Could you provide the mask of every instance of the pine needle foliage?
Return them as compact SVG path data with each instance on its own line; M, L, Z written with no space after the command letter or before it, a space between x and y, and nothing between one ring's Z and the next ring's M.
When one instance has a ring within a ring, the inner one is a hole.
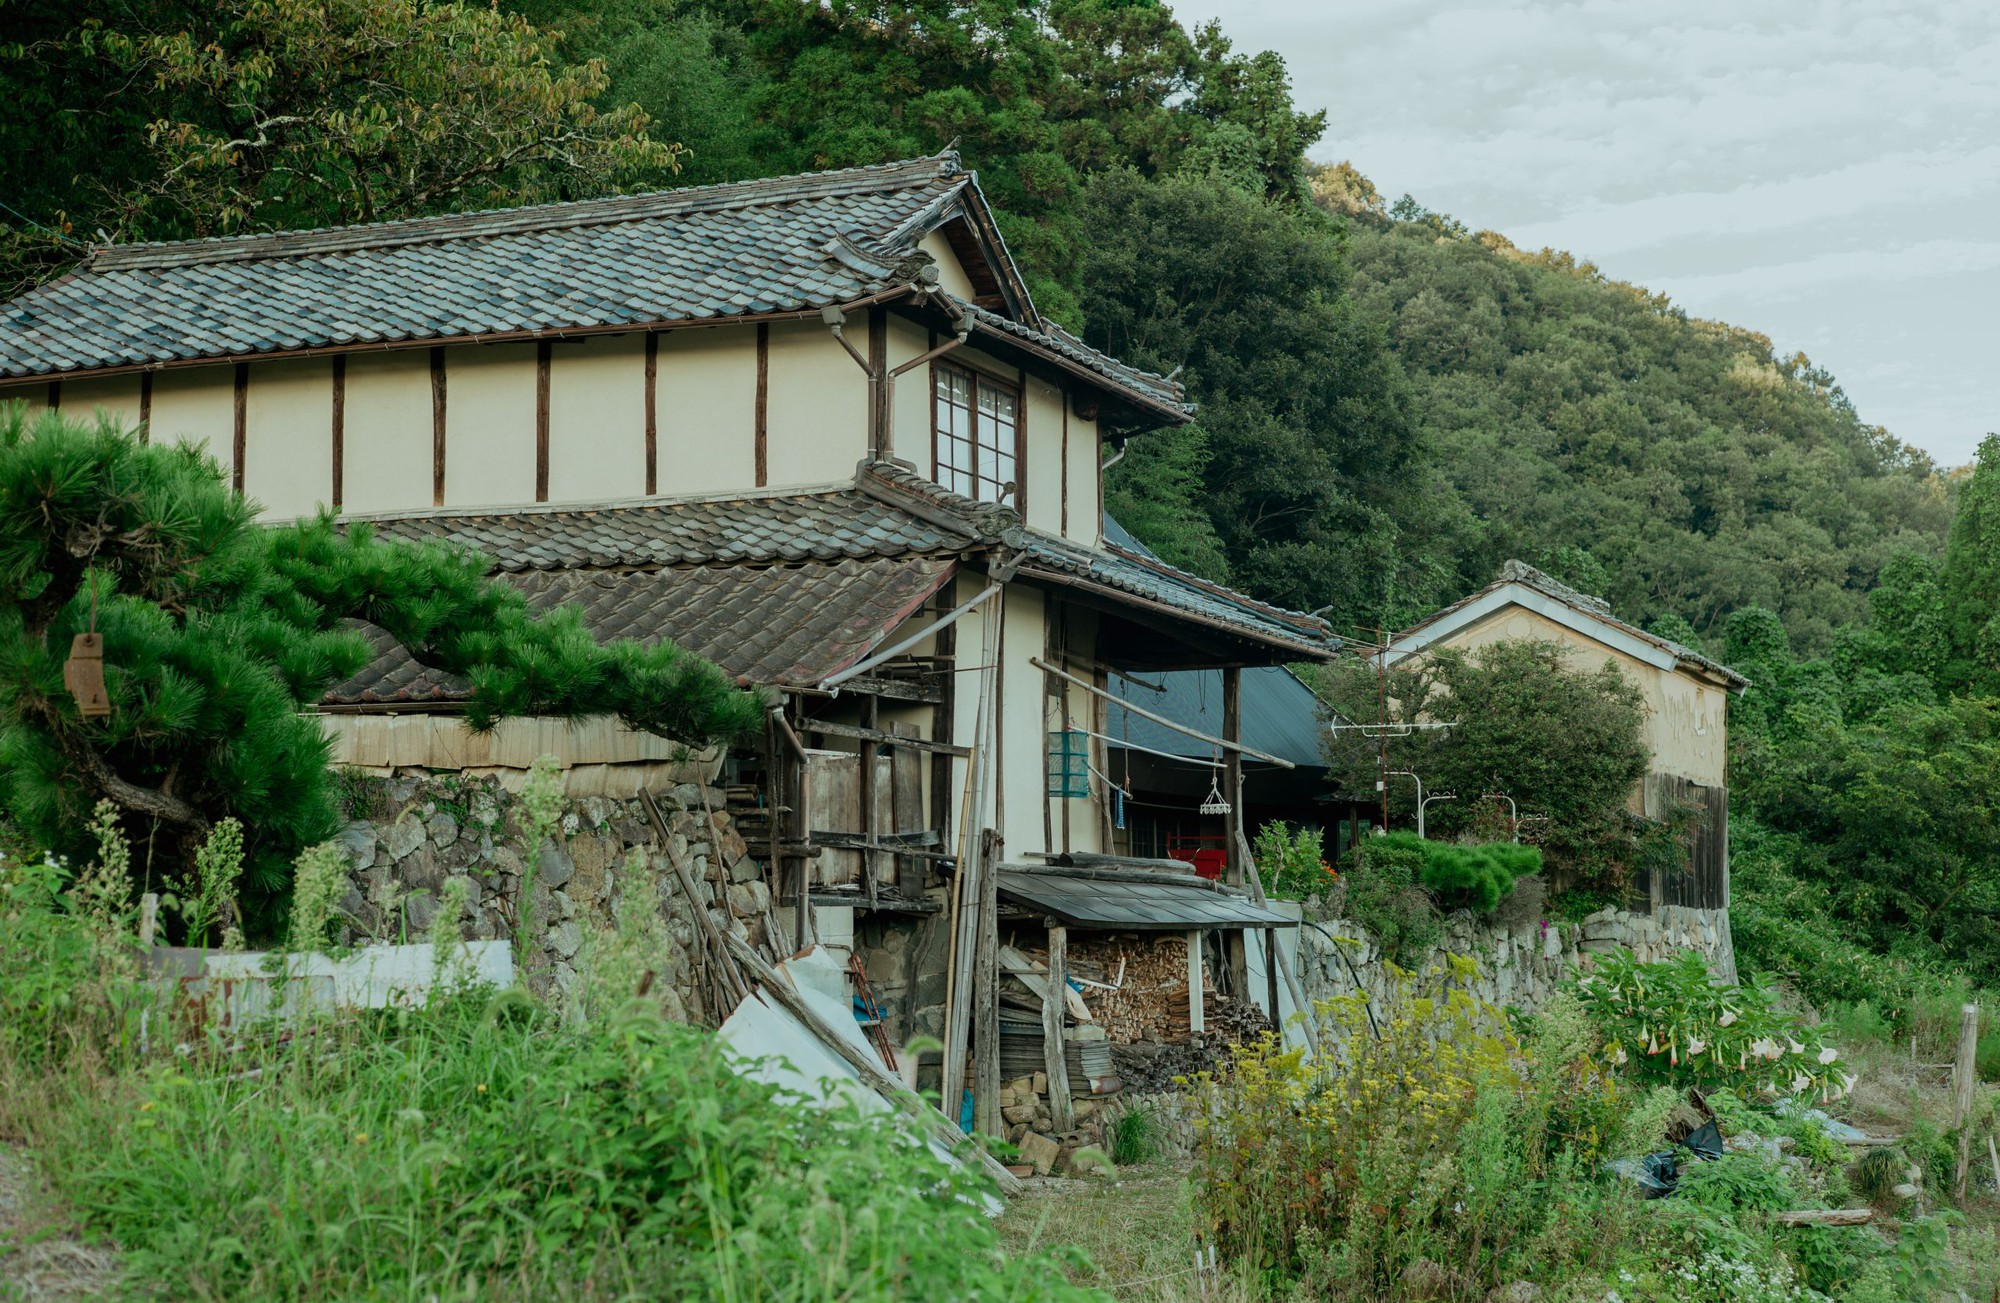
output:
M0 802L30 838L80 858L89 851L88 814L98 799L112 800L146 852L135 871L157 881L190 864L215 821L233 816L245 827L244 905L253 927L276 922L298 852L331 836L339 824L325 738L305 709L367 661L368 647L344 622L358 617L388 630L421 662L465 676L472 686L466 716L482 730L507 716L613 714L630 726L695 745L742 738L760 723L763 702L710 663L671 645L597 644L573 610L535 618L518 592L486 578L480 557L436 545L408 546L320 518L272 528L255 525L256 505L230 490L217 463L197 447L144 444L109 420L80 421L57 410L29 418L22 404L0 407ZM62 679L73 635L95 628L104 638L109 719L83 720Z

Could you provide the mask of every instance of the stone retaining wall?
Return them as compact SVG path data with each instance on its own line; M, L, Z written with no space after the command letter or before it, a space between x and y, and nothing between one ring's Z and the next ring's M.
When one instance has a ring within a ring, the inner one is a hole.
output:
M590 935L615 929L629 901L656 902L665 925L663 953L653 957L655 991L674 1016L693 1022L712 1022L696 919L642 803L599 796L567 797L556 832L540 848L538 871L529 880L518 779L399 769L386 778L355 778L356 803L367 816L348 823L338 837L351 862L349 889L339 905L348 922L343 942L419 940L431 927L447 882L462 882L470 904L463 934L472 939L513 939L523 914L522 883L530 880L526 910L531 944L515 959L527 986L537 994L564 996L575 990ZM683 780L657 792L673 850L690 870L703 906L720 926L758 944L772 920L770 894L713 783L721 760L689 761L671 776Z
M1702 951L1718 974L1733 982L1735 973L1726 911L1668 907L1657 918L1644 913L1609 908L1590 915L1575 925L1532 918L1512 923L1460 913L1448 919L1435 954L1465 955L1478 963L1479 973L1467 993L1491 1003L1530 1012L1539 1008L1575 973L1588 970L1592 955L1628 948L1643 962L1654 962L1688 950ZM1305 915L1312 925L1300 928L1299 977L1310 1001L1354 993L1358 984L1377 998L1386 994L1389 984L1375 940L1358 924L1341 918L1315 919L1310 907Z

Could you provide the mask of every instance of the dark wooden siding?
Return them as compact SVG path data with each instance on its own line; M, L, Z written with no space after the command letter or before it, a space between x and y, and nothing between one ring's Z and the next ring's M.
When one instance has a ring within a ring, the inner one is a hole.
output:
M1677 776L1651 775L1647 781L1653 786L1651 807L1662 818L1677 805L1691 808L1696 813L1690 833L1690 856L1686 870L1678 872L1654 872L1646 888L1651 904L1710 909L1725 909L1729 903L1728 848L1728 801L1726 788L1705 786Z

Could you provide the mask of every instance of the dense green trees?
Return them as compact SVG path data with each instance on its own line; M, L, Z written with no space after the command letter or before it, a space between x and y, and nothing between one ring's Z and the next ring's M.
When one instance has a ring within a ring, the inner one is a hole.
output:
M1522 834L1542 848L1564 881L1599 887L1618 885L1629 876L1643 850L1625 808L1649 761L1641 735L1644 708L1639 689L1607 661L1591 665L1553 642L1500 642L1469 652L1445 647L1392 667L1387 685L1391 722L1451 722L1452 728L1418 731L1390 742L1391 770L1418 773L1428 793L1456 797L1429 807L1426 830L1433 839L1450 840L1472 832L1505 837L1507 807L1483 799L1494 792L1511 796L1519 813L1536 819ZM1378 686L1373 668L1355 660L1325 675L1321 689L1334 708L1348 718L1374 719ZM1329 745L1329 761L1345 791L1371 791L1379 771L1373 742L1350 732ZM1405 814L1413 808L1414 788L1405 778L1391 778L1392 808Z
M598 646L571 611L534 620L516 591L483 578L484 562L468 553L387 542L316 519L276 529L252 526L256 506L230 491L214 460L182 445L143 445L105 421L89 427L51 411L29 424L19 403L0 408L0 806L36 844L81 854L89 843L88 810L107 797L129 818L156 879L186 861L214 821L233 815L245 828L247 902L253 911L285 888L290 858L337 827L327 748L318 720L301 711L368 658L365 645L342 621L361 618L384 628L421 660L469 677L473 726L488 726L500 715L617 712L629 725L695 743L743 735L761 721L762 703L710 664L667 644ZM101 633L110 717L82 718L63 680L74 634Z

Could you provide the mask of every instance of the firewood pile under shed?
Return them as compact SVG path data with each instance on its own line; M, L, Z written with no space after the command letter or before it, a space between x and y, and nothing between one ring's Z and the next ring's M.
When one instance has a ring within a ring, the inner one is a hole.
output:
M1002 865L999 874L1001 941L998 951L1001 1102L1008 1138L1038 1172L1063 1169L1076 1148L1104 1145L1103 1109L1124 1091L1173 1089L1175 1077L1207 1071L1234 1045L1271 1027L1255 1004L1217 991L1217 941L1234 931L1295 926L1294 921L1251 901L1243 891L1197 877L1191 867L1093 857L1089 864Z

